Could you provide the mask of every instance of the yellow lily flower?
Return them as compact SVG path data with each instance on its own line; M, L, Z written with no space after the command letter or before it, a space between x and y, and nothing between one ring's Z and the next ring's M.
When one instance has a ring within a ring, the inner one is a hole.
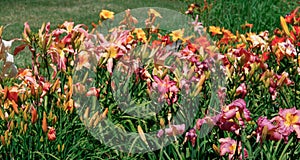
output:
M106 10L102 10L99 15L100 18L105 20L108 19L113 19L114 17L114 12L113 12Z
M172 36L172 40L175 42L176 41L179 39L183 39L184 29L177 29L179 30L171 31L173 32L169 35Z

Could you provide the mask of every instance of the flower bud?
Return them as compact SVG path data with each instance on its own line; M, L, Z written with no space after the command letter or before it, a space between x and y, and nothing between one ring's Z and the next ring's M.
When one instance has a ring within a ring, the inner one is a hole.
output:
M44 133L46 133L48 129L47 122L47 117L46 112L43 112L43 116L42 125L42 129Z

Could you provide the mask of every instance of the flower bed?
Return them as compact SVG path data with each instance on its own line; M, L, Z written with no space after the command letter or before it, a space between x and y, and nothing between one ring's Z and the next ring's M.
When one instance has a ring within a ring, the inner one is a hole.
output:
M297 141L300 137L299 82L300 68L299 43L300 35L300 16L297 8L288 15L279 18L281 29L256 33L250 32L243 34L214 26L205 29L197 18L185 28L169 31L161 30L155 20L164 17L154 9L147 10L148 16L144 28L133 27L139 20L132 15L130 10L126 10L119 26L110 28L108 34L103 34L99 28L104 28L114 20L114 13L104 9L99 15L100 19L91 31L83 24L76 25L72 22L66 22L54 29L50 30L50 23L44 24L38 32L31 31L29 24L25 23L22 44L14 49L14 55L21 54L25 48L30 49L32 60L31 68L16 68L7 50L10 45L0 38L0 57L4 62L0 88L1 158L11 157L20 158L73 158L84 157L85 153L94 152L97 148L104 149L103 155L89 154L91 158L122 158L127 157L157 159L155 158L196 159L206 157L243 159L248 158L286 159L300 156L300 147ZM170 145L152 143L147 133L154 131L155 143L167 138ZM120 134L134 131L137 143L133 143ZM108 149L103 144L113 145L115 143L125 143L114 148L118 151ZM153 148L160 148L150 153L134 154L128 154L117 149L133 153L144 152ZM92 143L80 146L85 140ZM156 151L160 157L150 154ZM6 30L0 28L0 35ZM96 140L91 135L100 140L101 144ZM251 23L244 26L251 28ZM110 143L108 139L117 140ZM210 35L214 41L209 40ZM95 137L95 133L101 137Z

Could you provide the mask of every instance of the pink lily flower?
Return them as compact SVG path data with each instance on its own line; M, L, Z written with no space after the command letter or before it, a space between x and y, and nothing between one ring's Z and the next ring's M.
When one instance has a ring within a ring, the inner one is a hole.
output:
M239 159L243 159L248 157L248 153L245 147L244 150L244 156L243 158L241 152L242 148L241 143L240 141L237 147L237 142L234 140L228 137L226 138L220 138L219 141L221 143L220 148L220 156L223 156L228 153L229 159L232 159L236 152L236 149L238 149L238 152L237 152L240 156L239 155Z

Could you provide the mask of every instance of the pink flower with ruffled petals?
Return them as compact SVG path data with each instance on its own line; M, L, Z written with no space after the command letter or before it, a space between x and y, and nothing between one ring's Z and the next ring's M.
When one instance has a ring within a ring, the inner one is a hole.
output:
M265 117L259 117L257 121L257 124L258 126L256 130L257 136L257 142L259 141L262 143L263 140L267 139L271 140L278 141L282 139L284 139L284 137L281 132L280 128L281 124L282 121L279 119L277 119L281 117L279 117L272 119L272 121L269 120Z
M268 139L278 141L284 138L284 142L287 143L288 141L288 137L291 133L295 131L297 135L297 138L300 138L300 111L294 107L289 109L284 109L280 108L278 116L273 117L270 121L268 119L264 117L260 117L257 121L258 126L256 130L257 134L257 141L258 141L262 142L264 139Z
M241 143L240 141L237 147L237 142L234 140L228 137L229 138L220 138L219 141L221 143L220 148L220 156L223 156L227 154L228 152L229 156L229 159L232 159L235 154L237 148L238 150L238 152L237 152L240 156L239 155L239 159L244 159L248 157L248 153L246 149L244 147L244 156L243 158L241 152L242 148Z
M288 129L285 130L285 133L289 133L295 131L296 131L297 135L297 138L300 138L300 132L299 128L300 124L300 111L293 107L294 108L286 109L282 109L280 108L279 112L279 116L282 117L284 126Z
M234 132L239 135L239 131L240 127L244 127L245 125L245 121L247 121L247 122L251 120L250 113L250 112L246 107L246 102L242 99L237 99L230 104L223 108L222 111L221 116L218 122L218 126L223 130Z

